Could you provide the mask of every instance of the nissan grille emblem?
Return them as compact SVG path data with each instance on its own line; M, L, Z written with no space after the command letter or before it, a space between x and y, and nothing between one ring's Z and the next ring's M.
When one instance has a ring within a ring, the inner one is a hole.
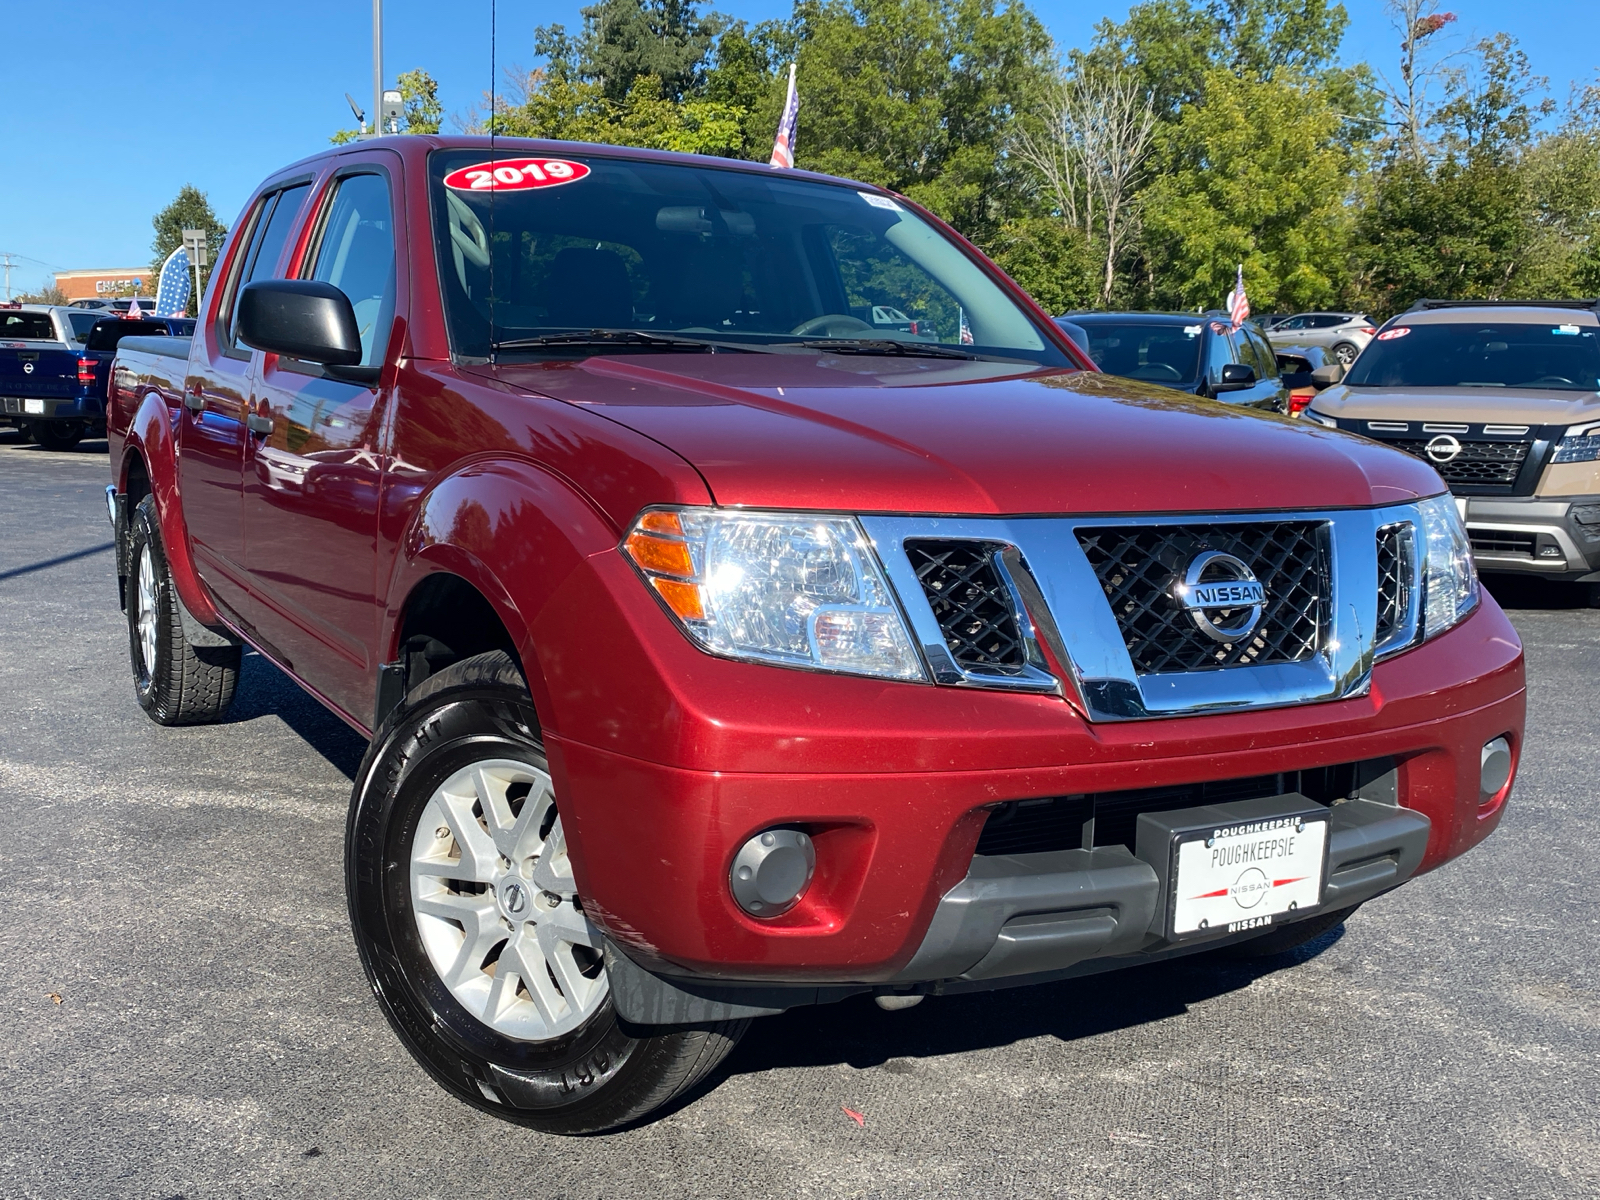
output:
M1454 436L1447 434L1442 434L1433 438L1426 444L1425 451L1429 459L1437 464L1444 464L1450 462L1460 454L1463 448L1461 443Z
M1173 597L1203 634L1220 643L1234 643L1250 635L1260 622L1266 598L1265 590L1248 565L1234 555L1208 550L1195 555L1173 587Z

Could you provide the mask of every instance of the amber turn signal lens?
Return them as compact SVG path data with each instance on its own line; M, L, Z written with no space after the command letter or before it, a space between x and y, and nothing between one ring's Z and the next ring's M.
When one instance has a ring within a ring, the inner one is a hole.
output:
M688 545L682 541L673 541L636 531L629 535L625 543L626 550L638 566L648 571L685 577L692 576L694 572ZM676 523L677 517L672 514L672 520Z
M699 585L672 579L653 577L649 581L676 615L683 621L705 621L705 612Z
M677 538L684 536L678 513L667 511L652 511L642 514L636 524L636 529Z

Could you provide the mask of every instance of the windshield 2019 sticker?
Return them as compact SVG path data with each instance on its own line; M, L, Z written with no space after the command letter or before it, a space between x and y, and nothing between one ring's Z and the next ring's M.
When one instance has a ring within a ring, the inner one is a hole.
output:
M1410 327L1397 327L1382 332L1377 335L1377 340L1382 341L1388 341L1397 339L1408 335L1411 331Z
M462 191L514 191L550 187L575 182L590 174L590 168L581 163L558 159L529 157L500 160L476 164L450 172L443 180L445 187Z
M1580 331L1578 325L1564 324L1555 328L1552 333L1556 335L1562 335L1577 336Z

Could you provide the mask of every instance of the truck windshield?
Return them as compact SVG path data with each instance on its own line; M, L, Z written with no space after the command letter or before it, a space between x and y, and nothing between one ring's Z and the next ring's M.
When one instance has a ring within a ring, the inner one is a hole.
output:
M499 151L492 162L482 149L434 152L430 172L438 258L452 349L462 356L517 355L593 352L576 334L607 330L607 354L716 347L752 348L823 343L858 353L996 356L1056 366L1075 366L1016 303L947 237L898 202L874 193L770 173L579 155L564 158Z
M1352 387L1469 387L1583 391L1600 390L1600 327L1559 322L1546 324L1507 323L1397 324L1383 331L1361 354L1343 382Z
M41 340L58 340L48 313L8 311L0 313L0 339Z
M1103 372L1165 384L1194 384L1199 378L1202 322L1197 318L1191 325L1174 324L1116 323L1085 320L1080 321L1088 336L1090 355Z

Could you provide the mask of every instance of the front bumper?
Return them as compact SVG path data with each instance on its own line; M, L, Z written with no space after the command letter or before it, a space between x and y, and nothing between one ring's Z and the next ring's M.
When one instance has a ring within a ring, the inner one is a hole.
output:
M960 952L931 949L961 898L992 877L996 865L973 859L981 831L995 804L1026 798L1075 796L1260 776L1389 758L1396 766L1383 820L1407 824L1401 842L1372 852L1395 866L1329 902L1354 903L1464 852L1496 827L1505 795L1482 805L1478 786L1482 745L1505 733L1520 752L1524 715L1523 664L1517 635L1487 596L1456 629L1376 666L1366 695L1299 707L1122 723L1089 723L1058 697L879 682L713 660L674 634L652 636L653 605L611 625L602 602L582 608L590 633L614 637L616 654L566 665L546 661L544 678L554 680L546 739L585 908L634 970L708 987L778 985L783 994L922 986L988 986L1037 976L1036 968L1081 971L1135 963L1164 950L1136 917L1151 901L1148 869L1131 851L1100 846L1014 867L1032 891L1014 907L984 908L981 934L960 935ZM729 863L745 839L775 824L808 829L817 853L817 874L800 903L779 918L756 921L737 907L728 890ZM1110 907L1131 915L1051 932L1032 928L1033 950L1018 944L992 960L1013 917ZM607 663L628 663L626 678L606 679ZM545 646L572 645L551 628ZM1358 806L1340 821L1374 815Z
M1478 567L1483 571L1532 574L1561 579L1600 581L1600 496L1542 497L1467 497L1465 521Z

